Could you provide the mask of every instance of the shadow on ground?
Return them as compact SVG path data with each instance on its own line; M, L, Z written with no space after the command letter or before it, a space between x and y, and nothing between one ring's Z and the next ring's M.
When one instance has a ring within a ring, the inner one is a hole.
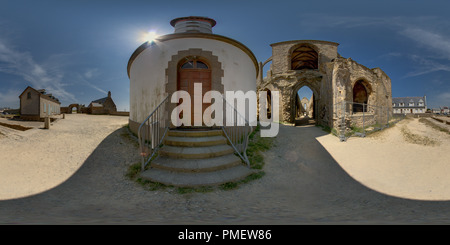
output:
M12 200L0 201L0 223L7 224L192 224L411 224L450 223L450 202L408 200L384 195L367 188L351 178L315 139L327 133L315 126L299 127L280 125L280 132L276 140L276 146L264 153L266 164L264 168L266 175L262 178L230 191L219 190L207 193L174 194L163 190L155 191L147 191L124 176L128 166L139 160L135 143L128 137L124 128L118 130L109 135L91 154L80 169L64 183L50 190L34 196Z

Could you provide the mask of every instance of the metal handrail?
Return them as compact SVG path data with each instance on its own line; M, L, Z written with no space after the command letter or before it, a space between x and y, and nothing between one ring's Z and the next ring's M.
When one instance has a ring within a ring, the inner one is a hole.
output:
M229 124L224 123L222 127L221 127L223 131L225 136L232 147L239 156L247 165L247 167L250 167L250 162L246 153L249 141L249 137L253 130L253 127L249 123L247 119L238 112L234 106L232 106L223 96L223 100L225 103L227 115L228 115L228 108L232 109L233 116L233 120L232 125L227 125ZM244 125L239 124L243 123Z
M169 128L169 118L166 112L165 106L169 103L169 94L150 114L140 125L138 129L138 135L139 147L141 158L141 169L144 170L147 165L155 155L159 149Z
M169 118L165 107L169 102L169 94L140 125L138 131L138 139L140 148L141 162L141 169L144 170L151 160L155 156L167 133L170 125ZM246 152L248 145L250 135L254 128L249 124L248 120L237 111L235 107L230 104L224 97L223 100L228 108L232 109L233 119L232 125L225 124L221 126L223 133L234 150L243 161L250 167L250 162Z

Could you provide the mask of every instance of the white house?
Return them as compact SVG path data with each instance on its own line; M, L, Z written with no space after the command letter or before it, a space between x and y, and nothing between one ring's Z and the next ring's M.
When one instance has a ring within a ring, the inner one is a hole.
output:
M392 104L394 114L409 114L426 113L427 109L426 96L422 96L424 97L402 97L392 98L392 100L393 106Z

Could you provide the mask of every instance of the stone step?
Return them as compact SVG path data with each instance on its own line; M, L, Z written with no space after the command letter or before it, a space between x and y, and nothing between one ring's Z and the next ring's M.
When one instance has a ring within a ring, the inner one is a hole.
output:
M183 187L210 186L218 185L229 182L234 182L242 179L254 172L252 170L242 165L234 167L216 171L210 172L188 173L184 172L176 172L153 168L145 171L140 174L141 178L156 182L163 183L161 184Z
M159 151L162 156L167 156L173 158L196 159L209 158L221 156L233 153L234 151L232 147L228 145L224 144L225 145L220 145L200 147L184 147L164 145Z
M242 162L240 158L233 154L229 154L227 155L219 156L219 157L200 159L184 159L170 158L165 156L161 156L152 161L151 166L152 168L165 170L169 171L184 172L192 173L195 172L208 172L215 171L232 167L242 164Z
M223 133L223 131L219 129L211 130L191 130L193 131L187 130L178 130L174 129L173 131L172 129L168 131L168 136L183 137L200 137L217 136L221 136Z
M227 140L225 137L221 136L217 136L197 137L191 137L171 136L167 136L164 141L164 144L171 146L179 146L192 147L211 146L225 144L227 144Z

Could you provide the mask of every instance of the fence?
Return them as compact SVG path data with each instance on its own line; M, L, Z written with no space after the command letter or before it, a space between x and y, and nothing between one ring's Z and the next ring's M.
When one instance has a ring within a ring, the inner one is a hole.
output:
M338 103L334 104L333 112L334 124L333 126L336 131L335 132L341 141L346 141L348 138L353 136L364 137L369 134L386 128L396 123L406 116L402 114L393 114L391 107L378 106L361 103L343 101Z

